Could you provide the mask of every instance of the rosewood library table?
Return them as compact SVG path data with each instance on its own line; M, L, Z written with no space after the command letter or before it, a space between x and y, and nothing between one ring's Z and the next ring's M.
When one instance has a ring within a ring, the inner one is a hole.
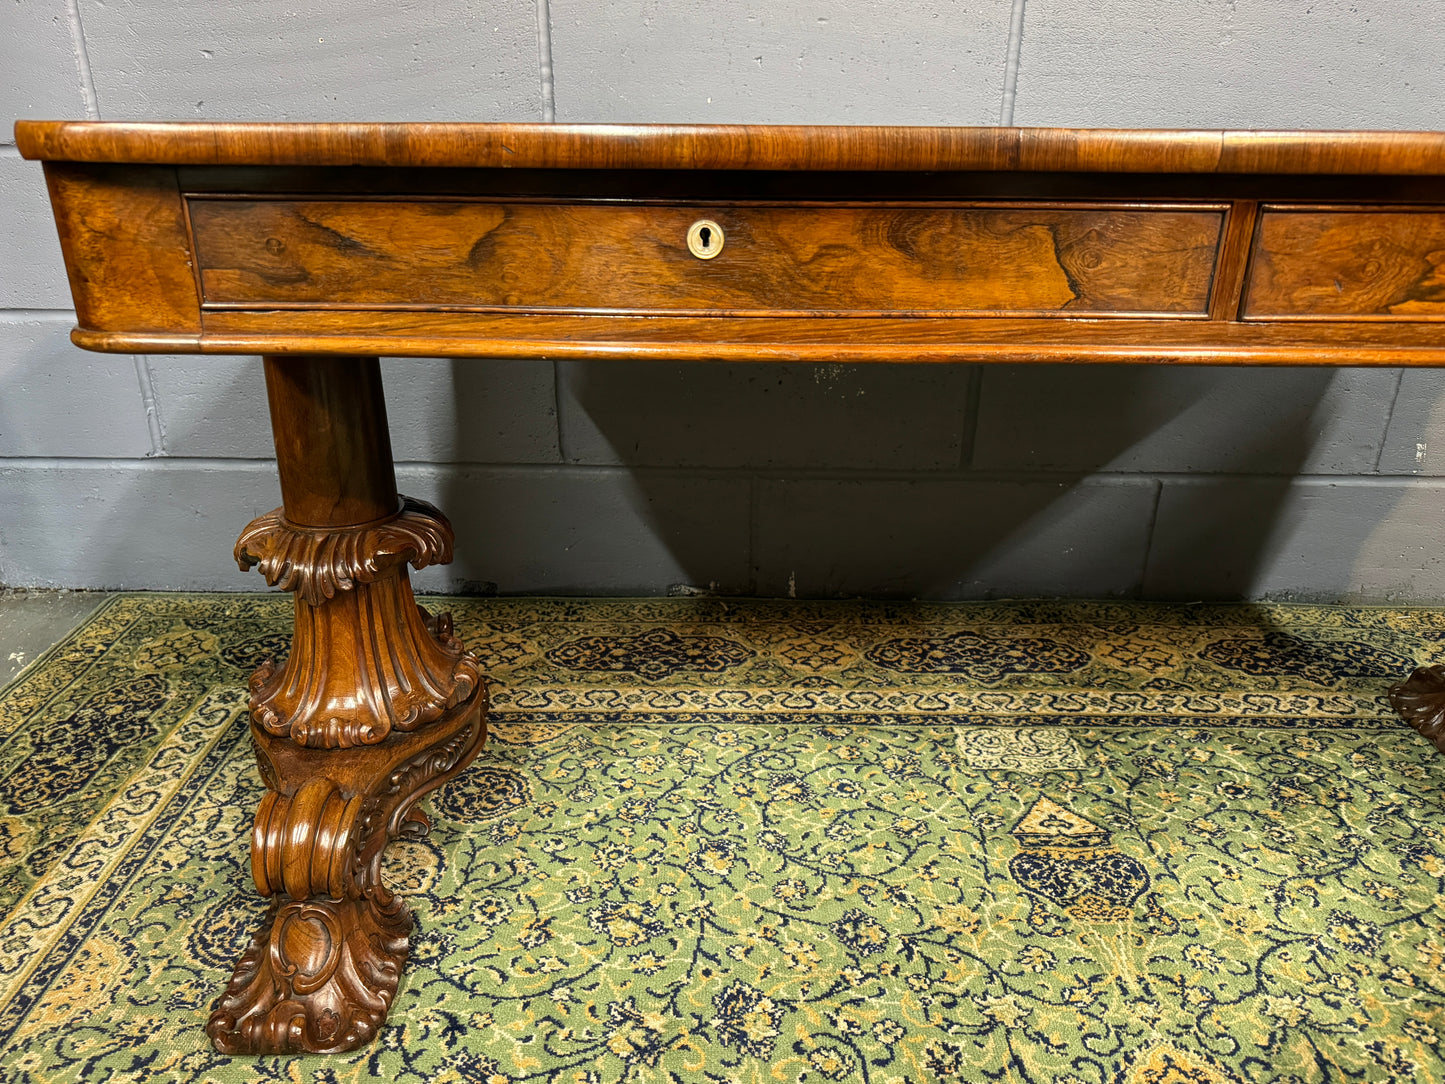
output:
M206 1027L223 1052L343 1051L368 1042L386 1017L407 955L412 916L379 877L385 843L429 828L418 799L467 766L486 736L483 675L443 614L429 615L415 604L406 570L451 559L452 530L439 510L396 491L377 356L956 362L1094 362L1445 366L1445 133L1307 133L915 128L18 122L16 139L25 158L42 159L78 315L74 343L98 351L263 355L283 504L242 531L234 556L296 597L290 657L262 665L250 681L250 726L267 791L255 815L251 854L255 887L273 903ZM1400 714L1445 749L1445 667L1423 667L1391 693Z

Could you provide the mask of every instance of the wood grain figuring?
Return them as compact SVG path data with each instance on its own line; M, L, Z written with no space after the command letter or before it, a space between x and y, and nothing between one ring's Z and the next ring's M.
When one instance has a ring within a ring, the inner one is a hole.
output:
M877 170L970 170L1102 172L1445 175L1445 132L1308 132L848 126L467 124L453 123L290 123L17 121L15 131L20 153L31 159L200 165L423 166L429 167L582 169Z
M1332 209L1264 207L1255 243L1245 310L1245 318L1337 318L1415 320L1445 319L1445 208L1391 210L1379 208L1344 208Z
M378 357L317 357L265 358L264 366L279 476L287 521L306 527L331 527L374 522L397 514L399 506Z
M728 314L826 314L992 312L1206 313L1224 209L1069 207L677 206L470 201L189 200L205 305L258 308L271 306L444 308ZM717 220L728 238L722 255L704 262L687 251L686 231L702 217Z
M183 206L173 170L132 166L86 165L46 162L45 174L80 325L99 330L194 332L199 330L198 295L192 268Z

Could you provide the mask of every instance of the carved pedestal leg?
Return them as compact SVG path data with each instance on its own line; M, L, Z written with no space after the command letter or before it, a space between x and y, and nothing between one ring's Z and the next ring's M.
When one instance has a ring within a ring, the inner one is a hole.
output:
M437 509L396 495L376 359L298 357L266 359L284 507L252 522L236 545L240 567L258 566L268 582L295 592L295 634L285 664L264 663L251 680L251 731L267 792L257 812L252 837L252 876L259 893L274 900L268 917L247 948L206 1027L216 1048L227 1053L340 1052L368 1043L387 1016L408 951L412 914L381 882L382 851L391 839L424 834L429 827L416 802L466 767L485 739L485 700L477 662L453 636L449 615L429 616L414 603L406 568L451 560L451 528Z
M1439 664L1417 668L1408 679L1391 687L1389 695L1392 706L1401 717L1435 745L1439 751L1445 752L1445 667Z

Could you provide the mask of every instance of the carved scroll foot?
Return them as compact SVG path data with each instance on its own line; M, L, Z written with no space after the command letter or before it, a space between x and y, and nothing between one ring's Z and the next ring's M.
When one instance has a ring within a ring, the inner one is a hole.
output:
M335 1053L354 1049L371 1041L390 1009L409 949L408 935L413 920L404 907L395 914L383 913L366 900L323 901L290 901L276 906L241 958L222 1002L206 1026L217 1050L230 1054L266 1054L299 1052Z
M1417 668L1407 680L1390 687L1389 697L1393 709L1423 736L1433 742L1438 750L1445 753L1445 667L1439 664Z
M417 733L399 734L380 744L344 750L315 751L271 735L253 723L252 733L269 790L256 814L252 845L253 877L260 892L276 899L266 920L243 955L205 1028L217 1050L230 1054L337 1053L368 1044L388 1015L408 953L413 917L402 899L389 891L381 879L382 852L391 839L422 836L430 826L417 806L421 797L465 769L485 739L484 700L479 689L467 701Z

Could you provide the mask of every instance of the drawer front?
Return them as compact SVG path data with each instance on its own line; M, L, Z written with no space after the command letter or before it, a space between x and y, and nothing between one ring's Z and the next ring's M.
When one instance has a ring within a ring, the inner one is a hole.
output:
M1413 320L1445 318L1445 208L1324 207L1278 206L1263 207L1254 243L1244 309L1245 319L1338 319Z
M465 199L359 200L190 197L188 203L204 308L389 308L476 311L785 315L982 314L1205 315L1222 230L1223 208L1216 205L763 205L575 203ZM701 218L716 222L724 232L723 250L712 259L698 259L687 248L688 229Z

